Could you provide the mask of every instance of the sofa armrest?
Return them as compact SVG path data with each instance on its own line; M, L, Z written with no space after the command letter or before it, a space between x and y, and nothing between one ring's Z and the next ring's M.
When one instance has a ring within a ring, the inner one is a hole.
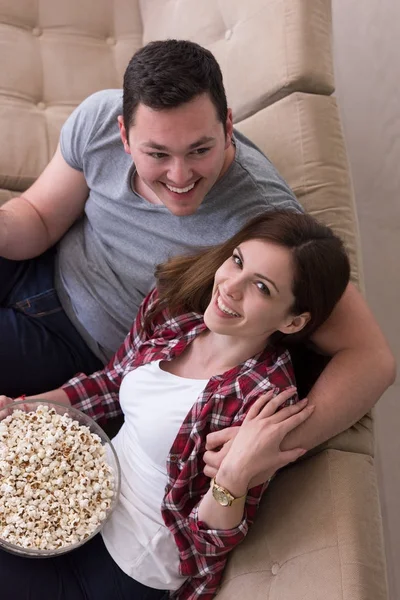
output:
M387 587L379 500L375 471L372 456L333 450L325 450L282 471L271 484L264 497L256 521L247 538L231 555L217 600L387 600Z

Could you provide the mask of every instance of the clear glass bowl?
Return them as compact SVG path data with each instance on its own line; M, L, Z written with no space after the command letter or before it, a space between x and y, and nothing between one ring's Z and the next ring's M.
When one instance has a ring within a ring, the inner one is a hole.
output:
M0 409L0 421L12 414L14 410L22 409L28 412L35 411L38 406L46 406L50 409L54 409L58 414L62 415L66 414L72 419L89 428L91 433L97 434L106 450L106 460L108 464L112 469L114 477L114 494L112 498L110 507L106 512L106 517L87 538L77 543L66 546L53 550L47 550L26 548L11 543L5 540L0 537L0 548L12 553L27 557L40 558L57 556L71 551L81 546L99 533L104 525L110 517L118 501L119 497L121 481L121 472L118 458L114 448L109 438L97 423L90 417L84 413L72 407L51 401L45 401L37 399L29 399L29 401L20 401L9 403Z

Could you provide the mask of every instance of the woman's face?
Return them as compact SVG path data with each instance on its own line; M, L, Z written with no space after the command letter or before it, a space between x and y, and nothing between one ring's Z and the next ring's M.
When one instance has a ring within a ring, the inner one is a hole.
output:
M309 313L298 316L292 315L290 309L294 302L292 290L293 269L291 252L286 248L273 243L259 240L249 240L239 245L234 251L231 257L224 262L215 274L212 296L204 316L205 323L210 330L219 334L251 339L265 345L266 341L273 332L294 333L302 329L309 319Z

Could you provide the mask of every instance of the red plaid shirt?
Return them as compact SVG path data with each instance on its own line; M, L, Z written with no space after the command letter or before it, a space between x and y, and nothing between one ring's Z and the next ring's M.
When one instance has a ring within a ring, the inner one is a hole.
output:
M212 530L198 520L198 505L210 487L210 479L203 474L204 464L203 458L207 434L227 427L240 425L253 402L263 393L272 388L277 393L295 383L289 351L270 348L225 373L212 377L186 417L173 444L166 462L168 479L161 510L164 521L174 536L180 555L180 573L188 578L178 590L170 595L177 600L211 600L217 591L229 552L244 539L253 520L266 484L249 490L241 523L232 530ZM157 298L157 293L154 289L142 303L136 321L121 347L105 369L90 376L79 374L63 386L72 404L101 423L120 414L119 390L123 377L137 367L156 360L170 360L182 353L189 343L206 328L201 314L190 313L171 318L167 311L158 316L152 326L151 332L145 332L143 328L144 317Z

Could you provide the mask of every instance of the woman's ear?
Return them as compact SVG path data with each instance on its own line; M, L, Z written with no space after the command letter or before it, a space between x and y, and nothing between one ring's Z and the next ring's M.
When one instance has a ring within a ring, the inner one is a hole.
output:
M311 320L311 315L308 311L299 315L294 316L292 315L290 316L285 324L279 328L279 331L283 333L288 335L296 333L302 330L307 324Z

